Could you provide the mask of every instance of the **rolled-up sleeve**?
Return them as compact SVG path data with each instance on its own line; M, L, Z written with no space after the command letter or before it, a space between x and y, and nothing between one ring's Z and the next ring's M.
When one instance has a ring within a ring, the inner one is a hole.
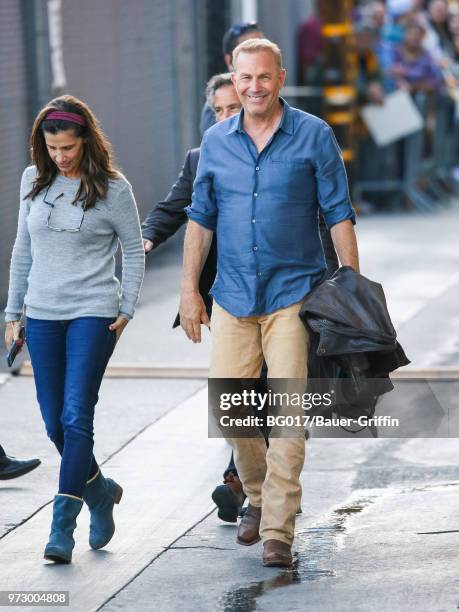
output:
M349 219L355 224L355 212L350 199L347 176L344 164L338 144L331 128L324 122L320 134L320 140L318 148L319 152L317 159L315 172L317 187L317 198L326 224L328 229L340 222Z
M184 209L190 219L206 228L215 232L217 225L218 210L213 185L213 174L211 170L209 146L206 134L201 142L200 153L196 177L193 185L192 204Z

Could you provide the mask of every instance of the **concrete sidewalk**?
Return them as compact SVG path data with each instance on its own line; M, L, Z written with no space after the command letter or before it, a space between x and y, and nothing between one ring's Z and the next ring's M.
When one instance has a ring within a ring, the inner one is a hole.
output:
M287 611L342 612L360 611L409 612L420 610L435 612L455 610L459 602L459 584L457 573L459 467L456 461L458 441L318 440L312 439L308 446L308 460L302 475L303 495L303 514L297 517L294 565L290 570L278 570L261 566L261 544L246 548L235 543L236 527L217 523L214 514L207 518L170 547L151 565L102 608L106 612L135 609L174 612L182 610L209 612Z
M19 525L5 525L4 510L18 516L25 489L37 505L51 500L57 469L44 458L44 467L3 489L0 519L5 531L0 539L1 589L70 590L72 610L84 612L95 610L187 611L304 610L450 610L459 597L456 566L459 471L456 440L330 440L313 438L308 444L307 460L302 476L304 513L298 517L294 568L284 571L261 567L261 544L248 548L235 544L236 526L218 522L209 494L220 479L229 454L223 441L207 439L205 389L191 394L189 398L166 410L161 410L135 435L130 435L125 426L135 427L131 420L109 407L112 402L123 403L121 388L130 381L106 381L96 427L99 434L98 455L105 459L103 470L121 482L126 490L121 504L116 509L117 533L107 549L92 552L87 545L88 517L86 509L80 516L76 533L77 544L72 566L49 566L41 557L51 520L49 504ZM138 390L153 399L159 381L146 381ZM135 406L126 402L122 410L135 417ZM32 380L15 381L10 389L21 383L23 393ZM119 448L104 458L109 444ZM0 397L4 400L8 386L0 390ZM37 478L45 485L43 492Z
M219 440L207 440L206 390L204 389L163 415L152 425L147 427L105 461L102 470L124 486L123 502L116 509L117 534L108 548L100 551L90 551L87 541L90 515L85 508L78 518L78 527L75 533L74 563L69 566L57 566L42 561L43 547L51 520L51 508L49 504L17 528L9 532L0 542L1 588L5 590L67 590L71 592L71 609L84 611L95 610L132 579L160 553L214 509L209 495L200 495L201 491L209 491L221 477L221 467L227 458L223 442Z
M90 551L87 544L87 510L80 515L74 563L66 567L49 566L40 558L50 528L50 502L56 490L58 456L46 438L36 402L32 378L0 379L1 439L7 450L18 457L41 456L43 465L22 479L0 483L0 589L70 589L72 610L84 612L95 610L184 611L315 610L321 611L374 610L452 610L459 605L457 572L459 468L457 462L458 440L433 440L311 439L303 475L303 514L298 518L294 568L285 572L260 566L261 546L241 547L235 544L235 527L217 520L210 497L230 456L224 441L207 439L205 382L195 380L104 380L96 415L96 453L106 473L120 479L126 491L121 504L116 508L117 534L105 551ZM458 205L427 215L412 213L362 218L357 224L363 274L383 284L391 314L405 350L416 367L458 364L459 330L458 294L459 280L459 253L456 248L459 211ZM192 345L179 330L170 329L177 310L181 255L178 249L167 248L152 255L137 315L127 328L112 359L116 362L148 363L207 367L210 344L206 329L202 345Z

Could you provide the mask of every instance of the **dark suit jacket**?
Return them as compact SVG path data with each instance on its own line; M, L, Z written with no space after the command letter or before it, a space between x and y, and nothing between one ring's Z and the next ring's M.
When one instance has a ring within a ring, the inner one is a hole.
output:
M215 124L215 112L212 107L207 104L207 101L203 107L201 112L200 123L200 133L202 137L207 129Z
M193 184L196 174L199 157L199 147L187 152L183 166L178 178L165 200L158 203L149 213L142 225L142 237L154 241L154 249L176 233L181 226L186 223L188 218L183 209L191 203L193 188ZM203 298L209 318L211 314L212 300L209 293L215 279L217 263L217 249L216 240L214 235L209 253L201 274L199 286L200 293ZM172 327L177 327L180 323L178 314Z
M187 216L183 209L191 203L194 182L199 158L199 147L187 152L183 166L178 178L165 200L158 203L149 213L142 225L142 237L151 240L156 248L177 232L180 227L187 222ZM212 300L209 293L215 279L217 264L217 248L216 239L214 235L209 254L203 268L200 279L199 289L205 303L207 312L210 318L212 304ZM319 225L327 266L327 279L338 267L338 262L330 234L320 214L319 219ZM178 314L172 327L177 327L180 323Z

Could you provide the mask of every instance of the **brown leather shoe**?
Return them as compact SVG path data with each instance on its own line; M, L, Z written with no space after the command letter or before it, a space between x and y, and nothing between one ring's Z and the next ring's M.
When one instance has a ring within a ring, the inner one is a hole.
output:
M233 472L229 472L225 477L224 484L216 487L212 494L212 499L218 508L218 517L223 521L235 523L246 497L243 491L242 484L237 475L233 474Z
M273 567L288 567L292 564L293 558L292 560L291 546L281 541L273 539L271 539L264 542L264 547L262 559L264 566Z
M254 544L260 541L259 529L262 511L260 507L255 507L249 504L245 513L240 523L237 536L237 542L242 545L249 546Z

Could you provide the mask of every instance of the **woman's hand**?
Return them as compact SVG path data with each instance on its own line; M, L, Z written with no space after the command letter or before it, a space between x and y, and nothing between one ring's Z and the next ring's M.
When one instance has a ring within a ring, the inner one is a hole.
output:
M144 252L147 253L149 253L154 247L154 243L151 241L147 239L143 239Z
M5 344L8 351L9 351L14 341L19 339L19 336L22 325L20 320L15 321L11 321L6 323L5 336Z
M119 315L114 323L112 323L109 327L110 331L112 331L116 332L116 341L118 342L119 339L123 331L127 324L128 324L129 320L122 315Z

